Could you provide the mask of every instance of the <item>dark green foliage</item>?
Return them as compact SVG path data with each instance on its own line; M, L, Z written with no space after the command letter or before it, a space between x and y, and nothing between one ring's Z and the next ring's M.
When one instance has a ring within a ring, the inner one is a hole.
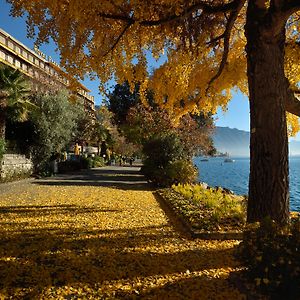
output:
M115 124L120 125L125 123L126 121L127 114L130 108L136 105L140 102L139 97L139 86L140 85L136 84L133 92L130 91L130 87L128 82L127 81L122 84L117 84L114 89L114 90L109 96L108 107L109 111L113 112L114 113L114 117L113 117Z
M35 107L28 99L30 91L30 86L28 82L20 71L12 68L6 65L0 64L0 137L5 138L6 125L6 121L9 119L15 121L23 121L27 120L28 115L29 111Z
M93 167L93 159L89 157L88 158L84 157L80 157L79 162L80 160L80 169L89 169Z
M48 167L48 163L54 153L58 153L62 151L71 140L75 138L78 133L78 127L82 118L84 118L84 112L82 103L74 104L69 101L69 96L67 92L60 92L57 94L53 94L43 95L39 94L34 97L32 101L40 108L30 116L30 120L32 121L36 138L32 148L33 161L37 172L40 172Z
M146 156L142 170L143 173L156 184L160 186L170 186L175 183L181 183L194 182L196 178L197 173L191 161L184 158L185 154L184 149L180 140L176 134L171 134L167 135L157 136L145 143L143 148L143 152Z
M162 187L169 187L173 184L183 183L187 183L196 182L197 172L191 161L182 159L173 161L168 163L163 166L158 166L155 161L149 158L144 160L144 164L142 167L142 172L156 185Z
M58 169L59 173L64 173L81 170L82 169L88 169L96 167L101 167L105 165L104 159L98 156L94 156L96 157L86 157L88 158L82 157L78 157L80 158L64 161L58 162Z
M9 119L6 124L6 137L9 149L11 151L28 155L30 152L30 148L37 140L37 135L34 129L34 124L29 120L28 120L24 122L13 122Z
M143 153L153 161L158 168L165 167L171 162L179 159L183 159L184 157L183 147L180 140L176 134L170 134L168 135L156 136L154 137L144 144Z
M278 226L275 222L267 218L263 222L250 225L244 235L244 239L239 252L239 256L244 260L245 264L248 268L247 274L258 288L263 292L271 296L272 299L299 299L300 291L300 219L298 215L298 218L293 219L291 224L283 228Z
M99 156L94 156L96 157L86 157L88 158L82 157L80 159L80 165L81 169L88 169L97 167L101 167L105 165L105 162L103 158Z
M66 161L58 162L58 169L59 173L65 173L73 171L76 171L81 169L81 165L79 160L68 160Z

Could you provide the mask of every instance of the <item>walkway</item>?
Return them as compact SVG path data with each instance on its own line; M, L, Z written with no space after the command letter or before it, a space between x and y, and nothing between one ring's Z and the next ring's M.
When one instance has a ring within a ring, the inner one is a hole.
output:
M71 175L64 175L53 178L0 185L0 299L7 297L14 299L212 299L247 299L231 286L227 278L230 272L238 271L238 264L232 259L232 251L237 242L233 241L226 242L195 240L188 239L173 227L145 180L139 173L137 167L116 167L112 166Z

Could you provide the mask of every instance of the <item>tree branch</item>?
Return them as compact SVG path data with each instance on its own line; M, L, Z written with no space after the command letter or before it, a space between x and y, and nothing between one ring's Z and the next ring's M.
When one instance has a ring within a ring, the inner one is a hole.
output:
M219 66L219 68L217 72L210 80L207 87L206 92L209 90L210 86L221 74L224 69L225 65L226 65L229 52L229 47L230 41L231 31L237 18L240 11L244 5L245 1L246 0L241 0L243 1L239 1L239 4L236 10L232 11L228 19L224 33L221 35L224 39L224 48L221 62Z
M111 47L103 56L104 57L108 55L111 51L113 51L116 46L121 39L124 35L125 33L133 23L129 22L128 22L120 34Z
M214 44L220 40L224 38L225 38L225 33L226 29L222 34L214 38L213 38L206 43L206 45L210 45Z
M239 7L241 0L232 0L234 1L221 5L215 5L215 6L207 4L206 2L202 1L191 6L184 10L182 14L178 15L171 15L161 19L155 20L139 20L127 15L110 14L102 13L97 14L102 18L116 20L134 23L137 22L142 26L157 26L162 25L166 23L180 19L198 10L203 10L203 12L208 14L229 12L235 10Z
M300 90L296 90L296 91L289 90L288 97L286 98L285 107L286 111L300 117ZM297 96L295 95L299 95L299 99Z

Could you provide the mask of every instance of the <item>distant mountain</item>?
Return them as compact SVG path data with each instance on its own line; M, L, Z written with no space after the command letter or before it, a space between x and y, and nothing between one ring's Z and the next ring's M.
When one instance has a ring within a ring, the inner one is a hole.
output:
M227 127L216 127L213 136L214 145L217 150L218 151L223 153L228 152L232 156L249 156L250 133L245 131L239 130L234 128L234 129Z
M228 152L232 156L249 156L250 132L245 131L231 128L227 127L216 127L214 132L213 137L214 144L217 150L223 153ZM289 144L289 151L290 155L300 155L300 141L291 140Z
M290 155L296 156L294 155L300 155L300 141L292 140L291 140L289 144L289 151Z

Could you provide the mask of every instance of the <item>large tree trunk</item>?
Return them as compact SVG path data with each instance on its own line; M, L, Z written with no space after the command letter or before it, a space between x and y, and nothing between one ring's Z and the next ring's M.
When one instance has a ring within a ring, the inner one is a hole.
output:
M250 166L249 195L247 215L248 222L259 221L268 216L277 222L282 224L287 222L289 218L289 196L288 143L285 106L285 100L288 94L288 84L284 72L284 53L285 31L284 26L278 27L275 18L264 8L256 6L257 1L249 1L245 30L247 39L247 60L248 66L247 71L249 87L251 135L250 144Z

